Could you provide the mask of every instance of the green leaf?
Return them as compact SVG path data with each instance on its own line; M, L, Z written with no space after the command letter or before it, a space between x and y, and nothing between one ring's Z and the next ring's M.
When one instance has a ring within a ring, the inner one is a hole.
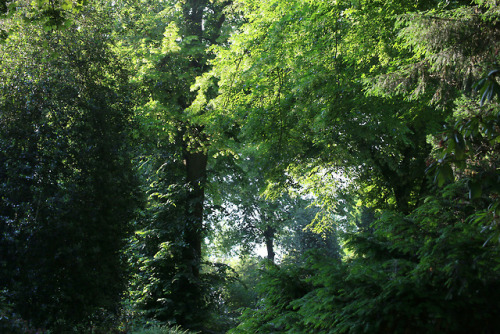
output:
M495 78L499 70L495 69L490 71L487 76L479 81L474 87L476 91L479 91L480 96L481 94L480 106L482 106L487 102L493 100L496 96L500 96L500 86Z

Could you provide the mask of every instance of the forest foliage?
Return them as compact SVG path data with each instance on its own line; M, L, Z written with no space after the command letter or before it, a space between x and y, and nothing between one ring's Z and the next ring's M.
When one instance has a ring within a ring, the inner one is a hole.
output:
M33 1L0 1L0 331L7 333L496 333L500 325L500 94L499 73L500 9L496 1L293 0Z

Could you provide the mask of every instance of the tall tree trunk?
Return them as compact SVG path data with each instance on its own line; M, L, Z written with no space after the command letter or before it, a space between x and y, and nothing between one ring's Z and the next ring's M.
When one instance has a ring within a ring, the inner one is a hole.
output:
M203 204L205 196L207 157L206 153L200 152L194 153L187 151L185 153L185 162L187 179L190 189L188 190L186 210L186 222L185 239L186 245L184 258L189 265L191 272L195 278L199 278L199 263L201 259L202 232L203 226Z

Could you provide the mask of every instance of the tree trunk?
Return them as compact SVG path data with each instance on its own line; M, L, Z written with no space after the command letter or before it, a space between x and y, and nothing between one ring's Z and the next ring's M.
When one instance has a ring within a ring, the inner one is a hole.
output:
M267 226L265 231L264 232L264 236L266 245L267 253L267 257L270 261L274 262L275 257L274 246L275 229L269 226Z
M182 233L183 244L181 250L181 257L180 262L176 264L180 270L178 273L178 287L174 294L177 301L176 306L176 320L179 325L185 328L196 330L200 329L204 321L206 313L203 287L200 280L201 253L203 237L203 205L205 194L204 192L206 180L207 155L204 153L195 153L185 150L184 157L187 184L188 188L184 205L185 215L185 226Z
M183 257L184 263L187 267L190 274L192 274L196 281L199 277L199 269L201 258L202 232L203 216L203 205L205 197L204 191L206 181L207 153L190 150L184 142L184 154L186 173L186 179L189 187L187 195L186 212L186 226L184 238L186 244L184 248ZM203 35L203 12L207 5L207 0L187 0L183 6L184 29L186 36L197 36L200 47ZM203 72L203 59L196 59L199 57L194 57L191 62L190 66L195 68L195 72L200 76ZM198 137L202 136L203 127L188 125L187 131L193 136ZM183 106L183 110L188 108L189 104ZM203 140L203 138L195 138L198 140Z
M207 156L204 152L193 153L185 151L185 162L187 179L189 187L187 198L186 212L187 226L185 233L185 240L186 244L184 258L190 265L192 274L195 278L199 278L199 265L201 258L202 232L203 226L203 204L205 196L206 173L207 161Z

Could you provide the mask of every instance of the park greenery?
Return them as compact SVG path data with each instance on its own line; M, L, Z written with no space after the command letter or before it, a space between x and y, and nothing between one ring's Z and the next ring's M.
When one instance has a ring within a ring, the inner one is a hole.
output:
M500 320L500 6L494 0L247 0L5 0L0 2L0 333L233 333L498 333Z

